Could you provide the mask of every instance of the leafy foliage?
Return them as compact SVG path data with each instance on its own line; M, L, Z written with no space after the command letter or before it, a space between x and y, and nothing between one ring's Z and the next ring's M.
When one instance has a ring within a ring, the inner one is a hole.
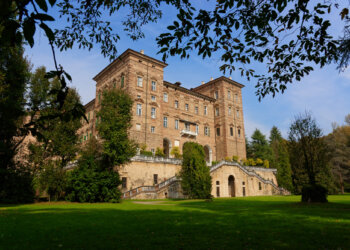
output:
M270 132L270 146L272 150L272 158L270 163L271 167L277 169L277 174L276 178L277 178L278 185L288 190L293 190L292 181L292 174L287 143L282 137L281 133L277 127L273 126Z
M127 93L120 89L114 89L110 90L106 90L103 94L100 111L97 114L97 118L101 120L97 127L100 136L103 140L104 156L106 156L107 164L107 168L112 168L116 165L120 165L129 162L131 157L132 157L136 154L137 146L135 142L129 139L128 134L128 130L131 126L132 113L131 113L133 102L131 98Z
M332 176L329 167L329 150L322 136L322 132L310 114L306 113L304 115L300 115L296 117L294 122L291 124L289 134L289 149L292 165L291 165L293 173L292 178L296 193L300 192L300 189L306 185L312 186L312 188L316 188L316 185L322 185L328 189L332 188Z
M181 182L182 188L185 194L189 195L189 198L202 199L207 199L211 198L211 178L209 169L206 165L204 148L200 145L194 142L186 142L183 147L183 159L182 168L180 172Z
M219 54L223 63L220 68L223 73L237 70L249 80L253 77L257 79L256 92L260 99L269 94L274 95L278 92L284 92L288 84L297 81L312 71L314 63L322 67L335 60L349 48L348 43L343 42L344 48L343 52L338 53L340 41L332 37L330 29L329 13L339 7L338 3L319 1L263 0L259 1L249 0L219 0L211 9L189 10L181 10L173 24L168 27L168 32L160 35L157 39L164 60L170 56L178 55L182 58L188 58L193 50L204 58L210 57L215 53ZM266 64L266 72L258 73L246 66L253 61ZM348 11L343 13L342 17L348 16ZM346 66L350 57L345 57ZM241 65L238 69L236 65ZM344 41L348 41L347 37Z
M91 138L87 143L81 153L81 157L78 161L78 167L68 173L66 192L66 200L74 202L120 202L121 193L118 187L121 183L118 172L117 172L112 169L107 169L103 166L104 164L102 153L102 147L95 138Z
M174 146L171 151L171 156L172 154L175 158L179 159L182 158L182 155L181 155L179 147L175 146Z
M330 164L335 181L341 193L345 193L344 192L346 188L350 189L350 123L347 123L347 125L341 126L336 127L325 139L331 154ZM346 117L350 117L349 115Z
M158 157L166 157L166 156L163 149L162 149L158 147L156 149L155 156Z

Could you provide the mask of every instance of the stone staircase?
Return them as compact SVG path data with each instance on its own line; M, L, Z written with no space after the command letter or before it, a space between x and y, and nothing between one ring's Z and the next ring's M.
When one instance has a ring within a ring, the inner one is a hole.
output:
M168 188L174 186L175 189L179 189L180 181L176 176L174 176L156 185L152 186L140 186L131 190L127 191L122 194L122 199L149 199L172 198L184 198L181 196L177 195ZM271 185L275 191L276 194L280 194L282 195L289 194L289 191L277 186L276 184L269 180L264 179L263 177L254 171L254 167L246 167L234 162L222 161L209 168L211 173L223 166L233 166L237 167L250 177L256 177L261 182L265 184Z

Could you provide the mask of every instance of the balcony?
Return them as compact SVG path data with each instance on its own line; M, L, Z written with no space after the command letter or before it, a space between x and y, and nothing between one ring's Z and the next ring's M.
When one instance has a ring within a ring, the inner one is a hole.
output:
M185 130L181 130L180 134L183 136L191 136L196 137L198 135L197 132L194 132L189 130L183 129Z

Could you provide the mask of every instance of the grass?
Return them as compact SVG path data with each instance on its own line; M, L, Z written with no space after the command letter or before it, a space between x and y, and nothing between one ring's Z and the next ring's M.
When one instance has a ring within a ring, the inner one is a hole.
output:
M212 202L198 200L166 201L162 203L146 204L138 204L131 201L125 201L120 204L89 204L67 203L63 202L8 206L4 205L0 206L0 249L105 249L116 248L131 249L160 248L195 249L199 248L212 249L223 249L227 248L244 249L279 249L283 248L304 249L350 249L350 195L329 196L329 204L301 204L299 196L279 197L254 197L223 199L216 199Z

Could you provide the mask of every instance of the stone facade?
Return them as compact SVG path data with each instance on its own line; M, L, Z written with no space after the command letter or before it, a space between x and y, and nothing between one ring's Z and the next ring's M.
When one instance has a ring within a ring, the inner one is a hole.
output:
M164 68L167 64L138 52L128 49L109 65L94 77L96 84L96 97L86 105L86 115L90 122L86 123L79 131L82 143L92 136L97 136L96 125L96 112L100 107L103 90L113 88L122 88L134 99L132 128L130 130L130 137L135 140L141 145L147 145L147 150L155 152L157 148L162 148L167 156L171 158L171 149L176 146L182 151L183 144L188 141L194 141L204 146L209 164L213 161L218 161L228 157L237 156L241 159L246 159L242 97L241 90L244 86L228 78L224 77L213 79L193 89L183 88L180 83L171 83L164 80Z

